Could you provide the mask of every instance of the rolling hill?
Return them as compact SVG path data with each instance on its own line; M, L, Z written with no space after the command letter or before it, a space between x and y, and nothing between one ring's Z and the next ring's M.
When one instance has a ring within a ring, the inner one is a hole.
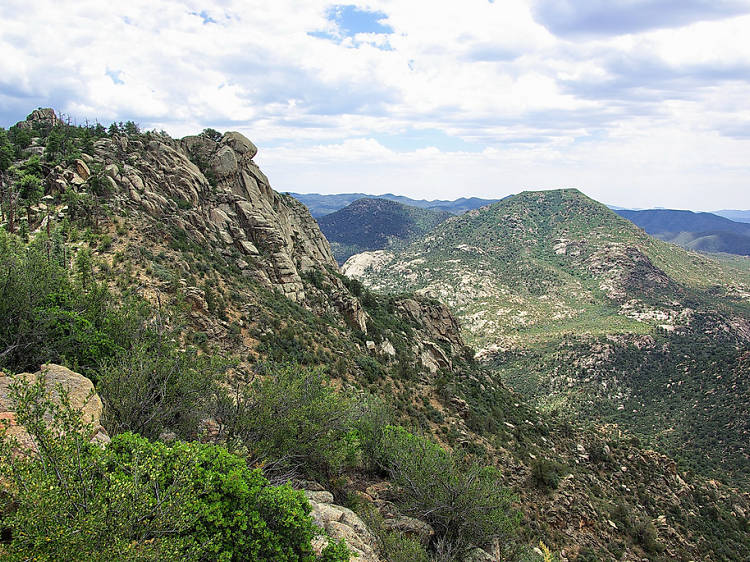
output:
M728 210L722 210L714 211L713 214L717 215L722 216L731 220L738 222L750 223L750 210Z
M351 255L369 250L383 249L394 243L410 241L424 234L451 216L449 212L418 208L386 199L363 198L353 202L346 207L328 215L318 218L318 224L331 245L332 252L339 264L343 264Z

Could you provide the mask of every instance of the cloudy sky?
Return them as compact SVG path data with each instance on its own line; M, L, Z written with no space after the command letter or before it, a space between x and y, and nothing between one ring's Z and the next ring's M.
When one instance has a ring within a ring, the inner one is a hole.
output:
M313 0L118 1L2 0L0 8L0 126L10 126L38 106L50 106L79 120L132 121L179 136L210 128L242 131L260 147L257 159L278 191L398 193L420 198L497 197L527 189L577 187L594 198L617 206L701 209L750 208L750 0L388 0L342 4Z

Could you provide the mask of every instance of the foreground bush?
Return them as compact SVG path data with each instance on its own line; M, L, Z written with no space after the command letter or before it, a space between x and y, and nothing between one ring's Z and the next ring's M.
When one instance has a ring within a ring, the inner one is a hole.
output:
M511 537L519 522L519 514L512 509L513 494L501 485L500 475L497 469L466 461L450 454L425 438L413 435L402 428L393 426L386 428L380 445L379 458L381 464L401 490L400 509L408 514L428 522L435 529L437 537L442 547L459 556L478 546L485 546L494 539L506 540Z
M223 561L268 560L316 560L309 541L320 532L309 516L310 507L303 494L286 486L272 487L258 470L250 470L244 461L217 446L178 442L170 447L130 433L117 436L104 449L87 441L89 428L82 422L80 413L70 408L64 394L60 405L45 397L43 380L32 385L18 381L11 394L17 405L17 421L25 426L35 441L36 449L22 458L14 453L14 444L8 439L3 440L0 467L4 479L11 484L14 505L3 516L4 535L10 534L10 542L0 549L2 558L21 560L218 560ZM339 544L331 544L324 553L323 560L348 560L348 552Z
M97 370L98 376L97 389L105 405L104 424L111 433L134 432L152 439L158 437L163 430L174 431L180 438L192 438L196 436L201 419L205 416L207 400L215 389L220 374L226 366L226 362L204 355L200 356L193 350L180 351L168 336L137 343L132 348L102 360Z
M231 447L246 451L252 461L263 468L269 476L283 481L302 472L312 476L324 476L336 471L348 463L353 464L359 461L359 441L352 425L358 413L353 401L327 384L325 374L319 369L306 368L296 364L264 364L251 381L235 380L233 388L218 395L214 415L220 426L219 437Z

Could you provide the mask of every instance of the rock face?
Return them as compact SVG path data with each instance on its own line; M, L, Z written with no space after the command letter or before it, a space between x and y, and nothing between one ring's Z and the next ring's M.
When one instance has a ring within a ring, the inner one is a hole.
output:
M414 350L424 367L432 373L436 373L440 369L452 370L453 366L450 356L461 353L466 346L461 336L459 323L446 306L438 302L421 298L407 298L397 301L396 306L396 312L405 319L418 328L418 349Z
M250 273L268 287L277 289L293 301L304 301L305 295L301 274L313 268L338 268L329 245L315 221L303 205L291 197L278 194L271 187L267 178L253 161L257 149L252 142L238 132L227 132L218 141L203 135L186 137L178 142L164 135L152 134L142 140L123 137L99 140L95 145L95 159L102 163L123 204L137 206L160 223L180 228L199 245L209 244L245 256L242 263L255 262L258 266ZM121 165L122 154L127 154L129 163Z
M375 538L358 515L348 508L334 504L332 493L325 491L306 491L305 493L312 508L311 516L317 525L327 532L330 537L335 540L344 539L347 545L356 555L351 557L351 562L380 562L381 558L377 554L377 544ZM320 541L319 548L323 547L327 541Z
M27 117L25 121L17 123L18 128L29 129L33 128L35 124L40 124L44 126L51 127L59 123L60 121L52 108L40 108L35 110L29 115Z
M30 436L22 426L16 424L14 405L10 399L9 388L13 380L20 378L32 383L36 382L41 376L45 376L45 385L46 391L53 400L59 402L60 397L59 386L67 390L71 406L82 412L84 421L92 425L91 441L108 442L109 438L100 422L103 408L102 402L89 379L62 366L53 364L42 365L40 370L35 373L21 373L13 377L5 376L0 376L0 419L9 421L8 436L16 438L21 446L27 448L33 447L33 442Z

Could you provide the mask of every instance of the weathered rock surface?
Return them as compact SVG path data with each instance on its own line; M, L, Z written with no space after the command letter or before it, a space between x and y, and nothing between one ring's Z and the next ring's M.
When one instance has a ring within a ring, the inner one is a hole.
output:
M312 508L311 516L317 525L327 532L330 537L335 540L344 539L349 548L355 552L356 556L352 556L351 560L359 562L378 562L382 559L377 555L377 544L375 538L358 515L351 510L333 503L333 496L328 491L305 491L305 493ZM319 541L312 546L322 549L325 545L326 541Z
M10 398L9 387L13 381L20 378L32 383L38 381L40 377L45 376L45 390L53 400L59 402L60 398L59 386L66 390L72 407L82 412L84 422L91 424L92 432L90 436L92 441L108 442L109 438L100 421L103 407L101 399L95 391L93 384L89 379L62 366L54 364L47 364L42 366L40 370L34 373L21 373L11 377L0 374L0 420L6 420L9 424L7 436L17 439L21 447L32 448L34 444L31 437L24 428L16 423L15 406Z
M418 328L418 349L414 350L424 367L432 373L436 373L440 369L452 369L451 355L460 353L464 349L465 345L461 336L458 322L445 305L436 301L420 298L407 298L399 300L396 304L396 312L405 319ZM445 352L447 348L451 353Z
M329 245L306 208L296 200L273 191L267 178L252 160L257 152L255 145L240 133L228 132L218 142L202 135L186 137L178 142L164 135L152 134L144 140L122 137L97 140L95 158L100 161L119 192L124 205L135 205L163 224L180 228L199 245L211 244L234 251L243 256L260 257L256 278L271 288L277 289L292 300L303 301L305 297L301 274L312 268L338 268ZM137 151L140 156L124 165L119 165L119 155ZM74 172L81 181L86 180L78 167Z
M49 108L40 108L35 110L29 115L27 117L25 121L22 121L16 124L20 128L29 129L33 128L35 124L38 124L51 127L60 122L53 109Z

